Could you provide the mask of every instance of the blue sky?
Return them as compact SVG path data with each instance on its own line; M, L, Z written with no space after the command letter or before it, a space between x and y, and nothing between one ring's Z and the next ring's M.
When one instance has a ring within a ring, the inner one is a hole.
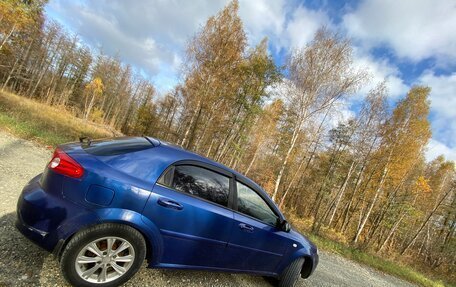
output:
M357 103L377 83L386 80L391 103L404 97L409 88L416 83L431 86L431 121L433 136L429 144L427 154L428 160L442 153L449 159L456 161L456 0L371 0L349 1L312 0L307 1L263 0L240 0L240 16L244 23L250 45L256 45L264 36L269 38L269 49L278 64L282 64L290 49L303 46L311 40L314 33L323 24L351 38L354 46L354 62L357 67L368 69L371 81L342 106L340 112L342 116L353 115ZM115 0L51 0L46 8L47 17L63 24L71 33L79 35L82 41L94 48L100 48L109 55L119 55L121 59L152 80L160 92L164 93L180 81L179 76L186 43L205 22L208 17L215 14L226 5L228 1L200 0L137 0L133 1Z

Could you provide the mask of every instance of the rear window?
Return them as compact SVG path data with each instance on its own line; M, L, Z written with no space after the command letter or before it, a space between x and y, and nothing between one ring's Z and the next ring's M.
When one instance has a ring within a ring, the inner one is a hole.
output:
M147 149L154 147L154 145L147 139L143 137L121 137L117 138L104 139L100 140L86 141L82 143L82 147L87 153L99 156L108 156L117 155L139 151Z
M224 206L228 206L229 189L230 181L228 177L200 167L188 165L178 165L180 166L175 166L172 187L177 190L182 192L191 194Z

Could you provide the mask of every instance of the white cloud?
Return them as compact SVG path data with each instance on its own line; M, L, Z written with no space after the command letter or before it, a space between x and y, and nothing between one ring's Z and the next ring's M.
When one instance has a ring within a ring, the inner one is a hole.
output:
M437 0L433 1L427 0L366 0L361 2L354 12L344 16L343 23L349 34L357 39L361 40L363 45L371 47L381 44L385 44L391 47L399 57L406 58L417 61L435 56L442 64L456 61L456 39L454 29L456 25L456 3L452 0Z
M351 106L350 102L349 102L345 100L337 100L334 105L332 112L327 121L328 121L328 125L327 125L330 129L335 128L340 124L342 123L346 123L351 119L355 118L356 116L355 112L351 110L350 106Z
M431 139L428 145L426 154L426 158L429 162L430 161L441 155L444 155L447 160L449 160L456 161L456 150L455 148L451 148L439 141L434 139Z
M326 13L322 11L317 11L308 9L303 6L298 6L294 11L291 16L291 18L286 28L286 34L288 38L288 46L295 48L299 48L304 46L313 39L315 33L320 27L324 25L329 26L331 25L330 21Z
M49 15L58 20L80 36L86 43L93 47L102 47L103 51L110 55L119 55L124 62L132 65L144 75L148 75L153 79L159 91L163 92L171 88L178 81L179 67L184 56L186 43L205 23L210 16L214 15L230 2L229 0L217 1L206 1L202 0L188 1L160 1L138 0L133 2L100 0L96 1L82 0L78 2L67 0L51 0L46 9ZM295 7L283 0L272 1L266 0L251 1L240 0L239 14L244 24L250 46L255 45L266 36L277 52L292 47L301 47L311 40L317 29L322 25L330 25L329 17L322 11L316 11L308 9L301 5Z
M454 140L456 137L456 71L448 75L436 75L434 72L426 71L418 78L417 83L431 87L430 99L431 103L431 122L433 137L429 145L429 149L427 155L429 160L430 159L441 154L443 154L447 159L456 160L456 144Z
M447 68L456 62L456 38L453 33L456 26L456 3L452 1L440 0L436 1L408 0L397 1L389 0L364 0L355 11L344 16L343 24L349 36L352 36L359 47L355 52L355 65L368 68L372 76L370 84L363 88L360 94L364 95L371 87L386 78L390 97L395 98L404 96L410 88L402 79L402 75L398 68L387 59L375 58L368 53L370 49L385 45L391 48L398 57L416 62L429 58L437 59L437 64ZM432 90L430 95L431 105L431 114L430 118L433 135L426 154L428 161L443 153L447 159L456 160L456 145L453 141L456 137L456 72L449 75L437 75L432 71L426 71L414 82L430 86Z
M245 0L240 2L239 14L244 23L247 35L250 45L255 45L266 36L269 36L270 40L276 44L276 48L280 49L278 45L278 38L282 34L285 22L285 0L279 0L272 1L266 0L257 0L255 1Z
M378 84L385 81L391 98L398 98L406 94L410 87L404 83L401 73L398 68L387 59L380 58L376 59L368 53L369 52L361 47L354 47L354 64L357 69L366 69L370 76L369 83L364 84L358 94L358 97L363 97L373 88ZM285 33L285 37L282 37L282 44L286 47L290 48L303 47L312 40L316 31L322 26L326 26L334 30L339 29L332 22L325 11L308 9L303 6L299 6L291 13L289 21L286 24Z
M386 81L386 85L388 90L388 94L391 98L396 99L405 95L409 91L409 86L405 84L401 77L402 76L398 68L392 64L386 59L375 59L370 55L362 53L360 49L355 49L354 58L354 65L359 69L365 69L369 74L369 82L362 86L360 91L358 93L358 97L365 97L369 91L381 82Z
M417 62L429 58L435 58L439 67L452 68L456 62L456 2L452 0L362 0L353 11L343 16L343 22L336 26L324 8L311 9L295 1L275 0L240 0L240 16L244 23L250 45L255 45L266 35L275 49L274 53L283 61L283 52L288 52L290 48L302 47L311 41L318 28L325 25L337 31L344 31L355 40L354 63L357 68L366 68L371 76L370 82L362 87L357 99L366 95L370 89L385 80L391 99L397 99L405 95L410 87L403 80L403 75L393 61L397 58L375 57L370 53L371 49L387 45L399 58ZM57 19L92 47L100 46L105 53L113 56L118 54L124 62L130 64L143 74L152 78L159 91L163 92L175 86L179 80L180 70L186 43L205 23L208 17L214 15L227 4L230 0L214 1L197 0L191 1L162 1L138 0L134 1L110 0L89 1L51 0L46 9L51 18ZM431 119L433 135L427 154L429 159L441 154L456 161L456 71L448 75L439 75L428 69L414 82L431 86ZM350 102L341 102L328 124L334 126L354 115L350 108ZM273 99L284 92L284 85L269 89Z
M431 87L431 94L430 96L432 109L437 113L439 117L451 118L456 120L456 71L449 75L436 75L430 71L425 71L418 80L419 83Z
M332 23L325 11L308 9L303 5L296 5L296 3L290 2L283 0L258 0L254 1L246 0L240 0L240 10L239 14L245 25L250 44L254 45L267 36L270 42L277 51L281 49L299 48L304 46L311 41L316 31L323 25L331 27Z
M92 1L87 0L79 2L64 0L52 0L46 8L48 13L79 35L84 41L92 47L101 47L104 52L110 55L119 55L124 62L130 64L143 74L154 78L159 91L164 91L170 88L178 79L179 69L186 42L206 21L208 17L217 13L227 2L197 0L193 1L158 1L138 0L133 2L127 1L110 1L106 0Z

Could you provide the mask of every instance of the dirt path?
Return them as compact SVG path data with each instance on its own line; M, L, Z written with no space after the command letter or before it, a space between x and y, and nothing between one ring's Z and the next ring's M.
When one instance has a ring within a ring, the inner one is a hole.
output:
M44 149L26 141L18 139L10 135L0 131L0 286L66 286L60 273L56 260L49 254L25 239L14 227L16 202L21 189L32 177L41 172L49 159L52 151ZM322 253L320 257L320 264L312 277L306 280L300 279L296 286L415 286L407 282L379 272L332 254ZM233 274L205 272L158 270L144 268L125 286L272 286L270 281L261 277Z

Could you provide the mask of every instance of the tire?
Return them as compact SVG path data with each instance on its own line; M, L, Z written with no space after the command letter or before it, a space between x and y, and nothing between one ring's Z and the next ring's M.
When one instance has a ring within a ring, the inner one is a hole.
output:
M287 266L279 277L278 280L278 286L281 287L293 287L296 283L300 275L301 270L304 262L304 258L298 258L293 261Z
M108 287L121 285L130 279L139 269L144 261L146 253L146 243L141 233L135 229L129 226L119 224L107 223L91 227L76 234L68 243L64 249L60 261L60 265L61 271L66 280L74 286L91 287L95 286L102 287Z

